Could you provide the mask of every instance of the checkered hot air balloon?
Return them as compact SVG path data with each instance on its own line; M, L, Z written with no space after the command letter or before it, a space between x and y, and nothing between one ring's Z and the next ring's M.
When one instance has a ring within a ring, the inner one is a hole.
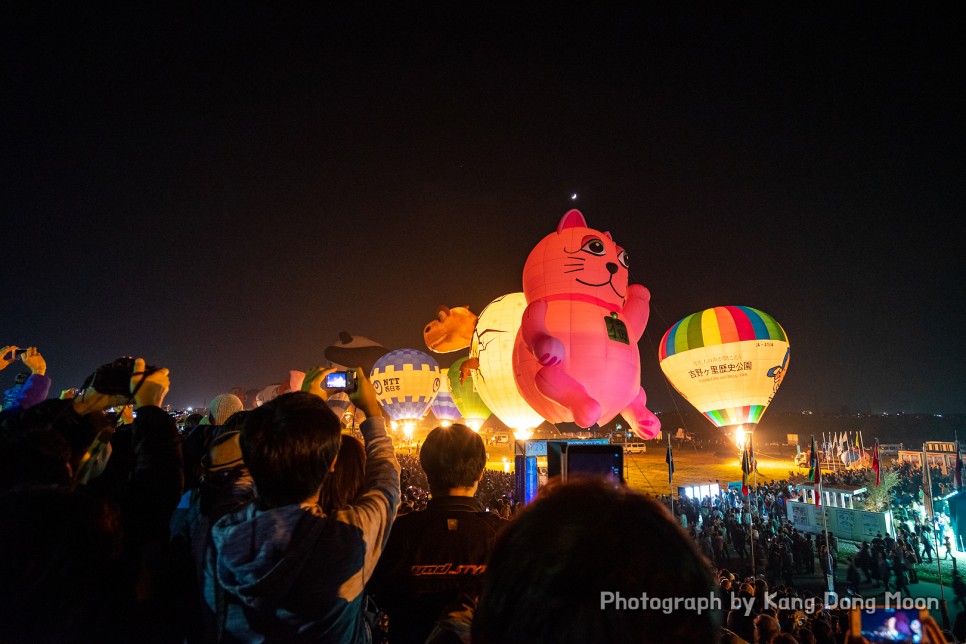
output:
M422 418L426 413L441 387L441 373L438 363L430 356L418 350L400 349L389 353L378 359L374 365L370 378L380 404L394 421L416 421Z
M365 413L352 404L348 395L344 392L339 391L329 396L326 402L329 407L341 420L343 425L349 427L358 427L366 418Z
M440 388L435 398L430 406L432 413L441 421L455 421L461 419L462 415L456 405L450 391L448 379L444 373L443 375Z

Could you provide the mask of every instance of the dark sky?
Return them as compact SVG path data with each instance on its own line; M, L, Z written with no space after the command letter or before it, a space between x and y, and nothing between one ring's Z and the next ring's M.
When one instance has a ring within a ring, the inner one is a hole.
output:
M498 295L519 290L525 255L575 204L598 229L609 230L631 256L631 277L652 291L652 317L641 345L645 388L655 411L673 408L653 347L670 325L687 314L715 305L744 304L770 312L785 328L792 344L792 363L774 408L966 413L964 318L964 53L961 22L951 14L895 11L871 5L821 14L810 4L762 14L737 5L643 10L596 9L568 12L477 3L444 9L382 3L365 10L292 10L210 3L192 8L125 6L96 9L25 3L3 9L0 150L4 292L0 305L0 344L37 345L47 357L56 389L77 385L93 367L120 355L141 355L172 370L172 404L198 405L234 385L261 387L317 362L341 329L368 336L392 348L423 348L421 330L440 304L469 305L477 312Z

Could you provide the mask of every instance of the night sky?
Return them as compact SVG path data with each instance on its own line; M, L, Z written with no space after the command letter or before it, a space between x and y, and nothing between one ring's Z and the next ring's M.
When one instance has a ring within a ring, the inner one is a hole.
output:
M137 3L97 9L23 3L0 14L0 149L4 293L0 305L0 344L37 345L47 358L55 390L78 385L91 369L120 355L138 355L172 370L171 404L197 406L233 386L262 387L318 362L343 329L394 347L424 348L421 331L441 303L481 309L494 298L519 289L526 255L571 206L581 209L592 227L610 231L631 257L631 278L652 290L652 314L641 348L644 385L654 411L673 410L672 395L658 367L655 346L671 323L714 305L743 304L768 312L784 326L793 348L789 372L772 408L945 413L966 412L964 318L964 84L962 23L951 14L899 11L872 5L819 14L812 4L753 14L748 6L695 5L652 10L518 8L481 2L442 9L384 3L357 10L247 8L233 4L147 9ZM3 388L11 385L13 368L0 375ZM464 354L440 354L444 367Z

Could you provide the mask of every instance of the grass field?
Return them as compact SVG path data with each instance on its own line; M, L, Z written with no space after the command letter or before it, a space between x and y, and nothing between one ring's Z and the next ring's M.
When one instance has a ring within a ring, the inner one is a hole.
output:
M718 482L724 489L729 482L741 480L740 458L736 448L733 453L725 451L696 450L690 447L674 447L675 470L674 481L675 494L678 487ZM665 461L666 446L650 443L645 454L625 454L625 477L630 486L643 492L664 494L668 491L667 468ZM794 452L789 452L786 447L784 454L773 451L757 451L758 477L761 482L788 478L789 470L802 474L806 471L797 468L793 462ZM488 468L500 471L513 471L513 445L488 445ZM400 449L401 453L406 453L406 449Z
M675 470L673 480L675 491L680 486L700 485L717 482L724 489L729 482L742 480L740 457L736 449L734 455L685 447L674 450ZM668 492L667 467L665 460L666 448L660 447L643 454L625 455L626 478L630 486L648 493L664 493ZM769 454L758 452L756 456L758 463L758 477L761 482L788 478L789 471L798 471L793 462L793 454Z

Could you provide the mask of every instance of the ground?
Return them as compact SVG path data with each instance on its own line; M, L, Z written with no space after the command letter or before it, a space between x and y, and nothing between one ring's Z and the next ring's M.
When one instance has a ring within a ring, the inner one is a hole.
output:
M721 448L717 451L709 449L698 450L690 446L675 444L673 448L675 468L673 483L676 492L677 487L706 484L717 482L724 489L730 481L741 481L740 455L736 449ZM645 454L625 454L625 478L630 486L648 494L666 494L669 489L667 476L666 445L651 441ZM940 578L936 563L918 566L920 583L910 585L910 596L915 597L944 597L947 602L951 622L955 621L960 606L954 604L951 586L953 563L945 560L942 564L942 588L936 583ZM796 467L793 461L795 450L784 446L764 446L756 452L759 480L763 482L789 478L790 471L800 476L806 473L805 469ZM513 444L488 444L488 469L511 472L513 467ZM846 567L845 558L855 553L856 544L840 540L837 580L844 581ZM819 575L795 575L796 586L821 592L825 579ZM865 598L883 599L885 590L870 584L863 584L857 591ZM960 554L958 564L960 571L966 571L966 556ZM399 444L398 453L416 453L415 449ZM940 615L934 611L937 621L941 623ZM425 436L416 436L417 441Z
M675 492L677 487L719 482L722 488L726 488L728 482L741 481L740 455L737 450L724 449L720 451L698 450L686 445L673 447L675 470L673 481ZM666 456L666 445L651 441L645 454L625 454L625 478L630 486L643 492L662 494L668 492ZM790 471L806 472L796 467L793 462L794 452L785 448L781 454L776 447L756 452L759 479L763 482L780 479L787 479ZM507 462L512 469L513 461L512 445L494 445L487 447L489 456L488 467L503 471Z

